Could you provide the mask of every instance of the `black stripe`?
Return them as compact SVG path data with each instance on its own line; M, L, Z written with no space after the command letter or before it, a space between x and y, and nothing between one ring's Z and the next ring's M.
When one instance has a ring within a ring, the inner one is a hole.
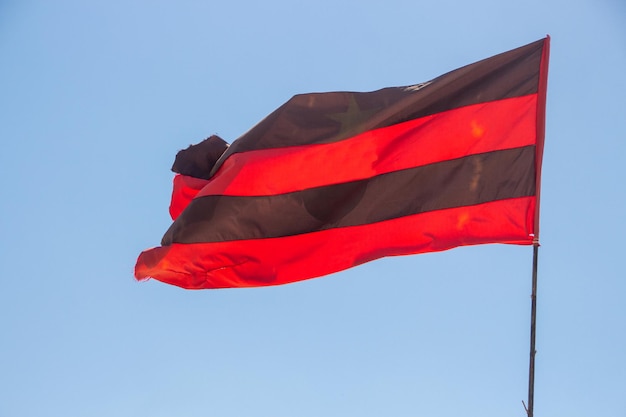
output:
M272 196L207 196L195 199L172 225L163 238L162 244L211 242L286 236L334 228L367 224L435 210L472 205L498 200L535 195L535 146L527 146L519 148L485 153L394 172L362 180Z
M171 169L173 172L192 177L204 179L209 179L211 170L215 164L228 147L227 143L217 135L213 135L196 145L191 145L186 149L179 151L176 156L175 161Z
M215 173L224 160L233 153L273 148L334 142L373 129L389 126L417 118L469 105L537 93L541 58L545 39L527 45L463 67L436 78L419 90L401 87L389 88L367 93L339 92L304 94L295 96L234 142L218 162L211 173Z

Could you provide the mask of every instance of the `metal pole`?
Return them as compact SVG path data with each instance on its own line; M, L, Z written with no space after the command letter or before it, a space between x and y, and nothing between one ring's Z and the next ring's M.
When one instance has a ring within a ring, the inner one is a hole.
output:
M535 357L536 351L535 347L536 329L536 308L537 286L538 246L540 245L536 241L533 245L533 259L532 282L531 307L531 319L530 342L529 380L528 391L528 406L525 406L528 417L533 417L534 401L534 388L535 366Z

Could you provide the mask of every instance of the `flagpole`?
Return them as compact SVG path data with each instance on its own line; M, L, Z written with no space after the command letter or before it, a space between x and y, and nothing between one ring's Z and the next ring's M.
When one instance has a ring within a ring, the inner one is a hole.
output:
M532 279L531 308L530 349L529 371L528 394L528 406L524 404L528 417L533 417L534 401L534 390L535 368L535 358L536 350L535 346L536 334L536 309L537 287L538 252L539 244L536 240L533 244L533 256Z

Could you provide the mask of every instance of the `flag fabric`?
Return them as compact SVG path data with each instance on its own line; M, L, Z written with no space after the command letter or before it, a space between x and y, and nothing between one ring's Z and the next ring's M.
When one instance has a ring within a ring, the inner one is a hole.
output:
M338 92L296 95L229 146L216 135L179 153L172 169L176 172L170 212L174 222L162 238L161 246L144 251L136 262L136 279L152 278L188 289L262 286L284 284L337 272L381 257L440 251L460 246L493 243L529 245L539 241L539 195L544 134L549 42L547 38L466 66L421 84L383 89L368 93Z

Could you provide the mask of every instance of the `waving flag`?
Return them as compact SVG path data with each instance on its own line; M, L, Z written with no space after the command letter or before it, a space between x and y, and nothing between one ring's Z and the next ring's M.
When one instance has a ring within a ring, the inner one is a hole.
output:
M174 221L162 239L161 246L142 252L134 269L137 279L151 278L189 289L277 285L322 276L386 256L403 255L445 250L460 246L493 243L529 245L538 240L540 170L543 150L549 37L453 71L425 83L364 93L338 92L296 95L229 146L216 136L178 153L173 169L176 173L170 212Z

